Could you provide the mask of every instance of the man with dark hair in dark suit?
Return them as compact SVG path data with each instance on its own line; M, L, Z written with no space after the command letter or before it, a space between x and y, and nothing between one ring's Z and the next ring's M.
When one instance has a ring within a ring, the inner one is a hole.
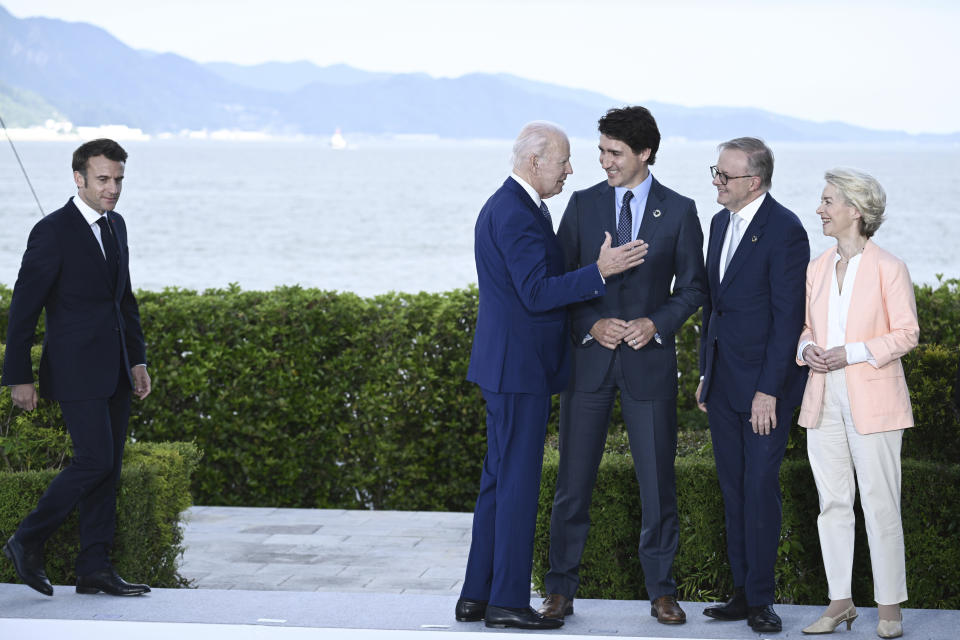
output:
M127 235L123 218L113 210L120 196L127 154L117 142L100 138L80 146L73 154L73 173L78 192L65 206L41 219L32 229L11 300L1 385L10 386L13 404L29 412L38 405L38 392L33 380L30 352L39 315L45 309L46 325L39 374L40 395L58 402L73 444L72 462L55 477L36 506L2 548L22 581L47 596L54 593L44 568L44 544L75 508L79 511L80 550L75 562L77 594L139 595L150 591L149 586L125 582L112 567L109 556L115 531L117 482L120 474L130 408L131 391L143 400L151 391L138 307L129 282Z
M677 442L677 366L675 334L701 304L707 287L703 261L703 236L694 201L663 186L650 172L661 140L656 121L646 108L637 106L609 110L599 121L600 162L607 180L572 195L557 232L569 271L597 260L598 240L610 232L620 245L641 237L651 247L643 265L608 279L605 295L569 307L573 344L573 373L569 387L561 398L558 477L551 522L550 570L545 577L546 598L539 612L558 619L573 613L573 597L579 585L579 568L590 524L589 509L614 403L618 392L643 505L638 551L653 615L663 624L682 624L687 618L679 605L671 566L678 546L679 527L674 470Z

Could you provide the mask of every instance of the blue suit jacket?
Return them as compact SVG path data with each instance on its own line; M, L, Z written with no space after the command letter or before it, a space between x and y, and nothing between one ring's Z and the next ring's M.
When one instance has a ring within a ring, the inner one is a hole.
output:
M467 379L490 391L509 393L551 394L560 392L566 385L569 373L569 342L565 305L602 295L605 288L597 266L593 264L565 274L563 253L550 224L521 185L512 178L507 178L503 185L489 198L479 214L475 228L475 255L479 288L478 316Z
M41 219L31 231L9 308L9 320L2 378L3 386L33 382L30 351L39 315L43 308L46 312L46 327L39 374L40 394L54 400L76 400L110 397L115 391L121 366L129 378L130 365L146 363L144 340L140 324L138 307L129 283L127 235L123 218L115 212L109 213L108 219L114 232L113 237L104 237L103 242L115 241L120 256L116 283L110 283L104 256L87 222L72 201Z
M805 373L796 363L795 350L805 319L805 276L810 257L807 235L796 215L775 201L769 193L744 233L722 282L719 278L719 266L724 237L729 221L729 211L725 209L715 214L711 222L706 264L709 287L708 297L703 306L703 322L700 347L700 369L704 379L700 401L707 401L712 378L718 365L722 365L722 374L732 378L729 388L736 388L735 396L729 399L734 410L749 413L756 390L777 397L779 403L797 406L801 401L806 378Z
M589 392L596 391L606 377L614 353L593 340L582 342L598 319L613 317L628 320L648 316L657 327L663 343L652 341L638 351L622 344L623 370L630 395L637 400L670 399L677 395L677 367L675 333L703 302L707 286L703 260L703 236L694 201L666 188L653 178L637 237L648 242L650 248L643 264L608 279L606 295L570 307L573 344L573 389ZM558 238L564 250L568 271L595 262L606 230L616 239L615 190L604 181L588 189L573 193L559 227Z

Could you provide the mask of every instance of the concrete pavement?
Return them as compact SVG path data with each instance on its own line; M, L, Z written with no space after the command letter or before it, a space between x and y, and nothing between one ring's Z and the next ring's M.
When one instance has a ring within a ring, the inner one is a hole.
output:
M660 625L650 615L646 601L577 600L577 611L558 632L527 632L486 629L482 623L457 623L452 613L462 580L470 538L471 514L453 513L193 507L187 514L184 561L181 572L199 589L156 589L147 596L124 599L76 594L71 586L56 585L53 599L41 595L22 585L0 584L0 640L28 640L39 636L105 640L135 637L147 639L176 637L181 640L336 638L346 640L401 640L417 633L455 632L468 639L482 633L501 633L506 639L534 633L545 633L558 639L580 637L674 638L680 640L720 640L803 637L800 630L820 614L822 607L775 605L785 624L780 634L756 634L743 622L718 622L701 615L707 603L682 603L689 621L681 626ZM905 637L915 640L955 640L960 637L960 611L906 609L904 613ZM862 607L852 630L838 629L838 636L847 640L876 639L877 612L875 607Z

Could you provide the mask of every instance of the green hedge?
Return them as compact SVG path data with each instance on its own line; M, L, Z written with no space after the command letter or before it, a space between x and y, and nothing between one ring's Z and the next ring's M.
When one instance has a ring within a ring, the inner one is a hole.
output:
M147 583L156 587L186 587L186 580L177 573L177 562L182 553L182 534L179 522L181 512L191 505L189 486L191 473L198 463L200 454L194 445L187 443L130 443L125 450L124 465L118 489L117 527L112 555L113 562L119 573L129 580ZM0 536L5 540L13 533L21 520L31 511L58 470L52 469L15 472L0 471ZM79 548L78 522L75 511L46 544L46 570L53 584L72 584L75 580L73 563ZM0 565L0 582L13 582L17 580L11 564L3 561Z
M206 454L194 477L193 495L202 504L261 506L447 510L472 510L484 449L484 406L476 387L465 381L478 299L476 287L437 294L390 294L364 299L351 294L285 287L268 292L246 291L233 287L202 292L174 289L138 293L155 391L145 403L134 402L130 431L136 439L154 441L194 441ZM960 450L956 413L948 401L954 378L960 299L957 280L947 280L934 287L916 287L923 339L936 338L946 346L923 346L904 359L919 427L906 436L906 456L946 462L957 461ZM679 391L678 407L682 429L706 429L706 416L695 407L699 313L678 332ZM792 431L789 457L805 458L804 431ZM5 331L10 289L0 286L0 332ZM48 406L48 421L58 422L57 408ZM620 430L619 408L614 409L613 432ZM37 444L34 458L46 461L44 448ZM548 431L556 433L556 411Z
M960 609L960 546L957 541L960 524L960 466L904 459L902 509L906 548L909 607ZM637 551L641 521L641 510L631 456L627 453L608 451L602 461L591 508L592 525L582 559L579 598L646 599ZM725 547L722 499L712 458L691 456L676 461L680 526L680 544L673 568L681 600L722 600L732 589ZM778 603L822 605L828 598L816 524L819 507L812 475L806 460L788 460L782 465L783 521L776 571ZM534 561L534 586L543 591L543 577L549 566L549 526L559 455L552 447L545 453ZM858 513L857 545L855 555L853 595L857 602L873 602L872 578L862 514Z

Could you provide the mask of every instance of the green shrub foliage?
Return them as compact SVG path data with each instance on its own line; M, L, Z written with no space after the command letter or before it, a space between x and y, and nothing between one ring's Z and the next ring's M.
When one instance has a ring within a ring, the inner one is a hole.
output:
M194 445L187 443L131 443L126 447L123 468L118 489L117 527L111 559L119 573L129 580L147 583L156 587L179 587L188 584L177 572L177 563L183 552L182 533L179 523L180 513L191 504L189 486L191 473L198 463L201 454ZM44 491L58 471L54 468L24 471L0 471L0 535L4 540L12 534L21 520L33 509ZM79 549L78 518L75 511L45 546L47 572L53 584L72 584L75 580L73 561ZM17 580L10 562L0 562L0 582L13 582Z
M960 465L946 465L907 459L903 461L902 515L905 536L909 607L958 609L960 602L960 547L957 540L960 517ZM602 460L590 514L592 522L580 569L581 581L577 597L612 599L646 599L642 570L637 555L642 513L631 456L627 453L608 451ZM678 459L676 468L680 524L679 547L673 568L680 599L697 601L724 600L733 590L727 559L722 499L712 458L694 455ZM786 460L780 474L783 497L783 519L776 571L776 601L788 604L823 605L828 599L816 522L819 511L817 493L807 461ZM552 447L545 454L534 556L534 586L543 592L543 578L549 567L549 527L559 456ZM858 506L853 592L856 603L873 603L872 576L866 535Z
M201 292L174 289L138 293L155 391L145 402L134 402L130 433L138 441L189 441L206 453L193 476L193 493L199 503L226 505L471 511L485 448L485 408L476 387L465 381L478 300L476 287L437 294L389 294L364 299L352 294L284 287L266 293L229 288ZM959 606L957 500L960 424L950 400L957 365L960 318L960 280L945 280L936 287L916 286L922 345L903 359L918 427L906 432L904 447L903 506L911 606ZM678 331L679 395L682 453L677 464L681 535L675 569L682 599L721 599L731 588L723 539L723 510L702 413L695 407L699 313ZM593 527L584 556L582 597L644 598L636 547L641 507L617 407L594 498ZM817 496L805 455L805 430L793 426L781 477L784 494L784 521L777 574L779 601L820 604L827 598L816 530ZM0 489L0 533L17 523L70 450L56 406L47 402L30 415L12 409L8 393L0 394L0 469L17 470L15 490ZM548 446L541 494L535 575L539 587L546 569L550 506L556 474L556 452ZM866 540L859 524L854 593L859 602L872 601ZM10 290L0 285L0 331L5 333ZM154 561L167 572L151 582L176 584L172 561ZM54 563L53 575L66 576L68 552ZM144 517L151 509L140 503L124 517ZM147 500L131 485L120 492L129 499ZM128 460L124 474L147 473ZM172 523L175 511L153 510ZM140 580L155 575L137 570L128 574ZM547 430L555 441L556 411ZM118 532L118 553L127 544ZM57 534L71 540L69 527Z

